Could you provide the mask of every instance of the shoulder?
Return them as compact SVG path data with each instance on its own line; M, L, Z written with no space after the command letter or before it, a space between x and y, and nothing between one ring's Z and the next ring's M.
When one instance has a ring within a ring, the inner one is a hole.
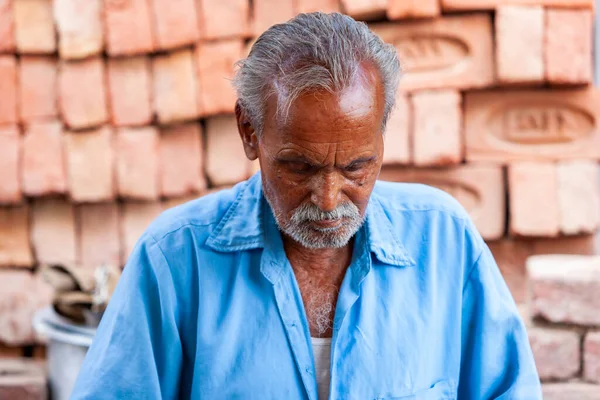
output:
M439 189L424 184L377 181L373 194L374 194L385 209L391 212L405 213L409 212L419 213L428 212L442 214L458 220L469 221L469 215L461 204L453 197L447 193Z
M386 219L390 221L391 229L414 260L435 260L434 265L444 265L444 271L448 271L453 265L457 276L463 277L462 285L476 261L482 253L486 246L482 238L464 207L451 195L439 189L424 184L381 182L377 184L372 196L384 214Z
M424 184L388 182L378 181L373 192L373 197L387 218L398 232L413 234L419 231L421 237L427 238L427 242L439 242L438 236L446 238L452 237L456 244L461 243L479 253L483 245L483 240L464 207L453 197L444 191Z
M208 231L213 227L218 224L235 201L247 183L246 181L238 184L231 188L218 191L187 202L169 209L165 211L150 224L145 233L159 243L163 238L184 228L190 228L194 229L199 228Z

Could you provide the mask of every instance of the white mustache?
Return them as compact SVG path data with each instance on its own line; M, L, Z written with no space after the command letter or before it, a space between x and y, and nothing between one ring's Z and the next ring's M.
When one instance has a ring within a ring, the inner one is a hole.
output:
M315 205L311 203L306 203L298 207L294 212L290 220L296 224L307 221L320 221L335 220L346 217L351 219L360 218L360 213L357 207L352 203L349 202L341 204L332 211L328 212L325 212L321 210Z

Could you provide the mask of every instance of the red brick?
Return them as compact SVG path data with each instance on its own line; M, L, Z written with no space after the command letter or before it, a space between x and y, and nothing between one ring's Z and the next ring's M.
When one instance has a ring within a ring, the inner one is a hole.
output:
M128 58L110 58L108 61L108 91L110 99L111 119L112 124L118 126L146 125L150 123L152 119L151 98L151 88L150 63L147 57L139 56Z
M580 336L577 332L560 329L550 329L532 327L528 328L529 339L535 360L539 376L542 381L556 379L565 379L573 377L579 372L580 364Z
M31 239L37 260L40 263L73 265L76 261L76 237L74 218L74 212L72 204L62 199L44 199L34 201L32 209L32 216Z
M55 59L50 57L36 56L21 56L19 66L19 109L21 120L29 122L42 118L52 118L58 116L57 99L57 64Z
M582 233L595 233L600 225L600 188L598 184L600 180L600 171L595 163L583 161L563 162L557 165L545 163L526 163L512 165L509 169L509 189L511 204L511 232L518 235L533 236L553 236L557 234L559 229L563 234L572 235Z
M159 153L160 160L159 173L161 195L168 197L181 196L191 193L198 193L206 189L206 182L203 175L202 152L202 134L200 125L194 123L190 124L172 126L161 130Z
M408 18L416 18L435 17L441 15L441 9L439 0L389 0L387 7L387 17L392 20Z
M487 243L501 272L504 279L507 284L516 303L521 304L525 303L528 297L527 295L528 279L525 267L527 258L532 255L532 244L530 241L507 239L503 239Z
M328 13L336 12L340 12L340 4L338 0L296 0L295 5L295 13L309 13L318 11Z
M25 206L17 207L4 207L0 208L0 265L12 267L31 267L34 263L34 259L30 243L29 214L29 208Z
M152 61L153 77L154 108L160 123L167 123L193 119L197 117L201 108L198 103L196 94L197 82L195 75L192 53L191 50L183 50L163 55L155 56Z
M201 37L208 40L221 38L234 37L246 37L250 32L250 15L249 2L245 0L213 1L211 0L198 0L198 15ZM227 24L222 22L227 20Z
M554 323L564 323L588 326L595 326L600 325L600 313L598 313L598 304L600 304L600 256L552 255L547 256L534 256L529 258L527 262L527 271L530 277L532 292L531 310L533 317L539 317Z
M35 275L27 271L14 271L6 270L0 272L0 307L0 342L11 345L16 345L33 344L35 340L35 336L32 325L32 319L34 312L43 307L50 305L53 292L49 285L44 282L39 275Z
M152 221L162 212L162 207L160 202L133 203L128 202L123 204L121 222L121 233L123 248L123 253L122 264L125 264L139 238Z
M112 129L104 127L92 131L69 133L65 135L65 144L68 176L71 199L77 202L93 202L114 199L116 193L114 178L114 142Z
M533 254L539 255L550 254L594 255L596 254L600 254L600 233L596 233L592 235L564 236L556 238L538 239L532 241L533 250Z
M56 52L56 39L52 9L52 0L13 0L16 45L19 53L30 54L47 54Z
M593 233L600 228L600 168L597 163L590 161L571 161L559 163L557 168L558 180L558 196L560 209L561 231L565 234L571 235L581 233Z
M385 41L394 45L406 73L399 84L401 89L411 91L423 89L466 89L486 87L494 82L494 65L492 20L489 15L476 14L474 15L448 16L441 18L410 22L373 24L369 27Z
M207 141L207 147L205 155L205 170L212 186L217 186L231 184L247 179L250 173L250 164L245 154L237 129L237 124L234 116L230 115L224 115L206 119Z
M105 74L103 60L99 58L92 58L81 61L63 62L60 69L59 80L60 104L62 115L66 124L73 129L79 129L97 126L107 122L108 118L105 85Z
M421 183L436 187L447 192L456 198L469 213L474 223L484 238L491 240L503 237L505 220L504 187L503 171L500 167L480 165L467 165L461 167L442 169L413 169L386 167L382 170L379 179L401 182Z
M585 255L591 255L600 254L600 246L596 243L597 239L600 235L583 235L565 237L540 239L522 238L517 239L507 238L490 242L487 243L491 251L514 298L517 303L525 303L528 298L528 279L525 266L527 258L533 255L562 254Z
M544 400L563 400L567 399L588 400L600 400L599 391L599 387L596 385L577 382L571 382L569 383L549 383L542 385L543 396Z
M159 49L170 49L192 44L199 39L198 12L196 6L197 0L152 0L154 15L154 19L156 26L156 43ZM231 23L222 19L221 23L226 24Z
M462 11L485 10L492 10L499 6L506 5L539 5L552 6L564 8L587 8L592 9L594 6L594 0L441 0L442 7L444 11Z
M22 144L20 134L17 126L6 125L0 127L0 183L0 204L19 203L22 199L21 191L20 174L21 150Z
M4 360L0 362L0 399L45 400L48 398L48 385L45 367L43 363L25 359L13 359L9 360Z
M255 36L258 36L274 24L285 22L294 17L294 0L253 0L253 31Z
M388 0L340 0L341 2L344 13L347 14L356 19L365 20L372 20L379 19L385 16Z
M410 163L410 131L412 116L409 102L407 96L399 91L396 97L396 105L387 123L384 139L384 149L383 164L406 164Z
M113 266L117 266L121 265L121 246L119 228L119 212L117 203L97 203L95 204L87 204L81 205L76 208L76 217L77 229L79 233L77 246L78 252L78 260L82 266L94 268L105 263Z
M600 331L591 331L586 334L584 344L584 350L583 354L584 362L584 369L583 373L585 380L600 383Z
M15 51L15 40L14 23L13 0L0 0L0 52L7 52L11 53Z
M524 162L510 165L508 171L510 215L510 231L512 235L527 236L557 236L560 229L560 210L558 198L558 186L556 165L549 163Z
M106 36L106 47L107 53L112 56L142 54L152 52L155 48L153 36L151 12L149 0L108 0L104 2L104 9Z
M600 159L600 91L592 88L579 90L564 90L498 91L467 93L465 97L465 133L467 161L504 162L531 160L541 161L579 158L584 159Z
M459 92L452 90L443 91L426 91L413 94L412 101L414 117L413 124L413 163L418 166L433 166L459 164L463 159L461 129L462 123L461 96Z
M60 57L66 59L78 59L87 57L98 54L102 51L103 43L102 6L102 0L88 0L84 1L74 0L54 0L54 15L59 36L59 49Z
M143 128L120 128L117 132L116 148L117 154L117 185L119 194L124 197L134 199L157 199L159 195L158 176L158 171L159 159L158 155L159 143L159 135L158 130L154 127L145 127Z
M38 196L56 193L65 193L67 190L67 182L64 153L62 139L62 128L60 122L51 121L49 122L43 122L31 123L26 129L23 141L22 174L22 188L25 195L32 196Z
M198 96L198 103L202 105L202 111L204 115L211 115L223 113L233 113L235 108L235 103L237 99L237 95L231 83L234 76L234 65L242 56L244 41L237 39L232 40L200 43L196 49L195 55L197 70Z
M593 15L591 10L569 10L547 9L544 49L546 72L546 78L549 82L557 84L586 84L591 83L593 76Z
M0 55L0 124L12 124L17 122L17 68L16 59L14 56L6 55Z
M544 79L543 43L544 39L544 9L540 6L523 7L519 6L503 6L497 9L495 22L496 32L496 69L499 82L510 84L523 83L541 83Z

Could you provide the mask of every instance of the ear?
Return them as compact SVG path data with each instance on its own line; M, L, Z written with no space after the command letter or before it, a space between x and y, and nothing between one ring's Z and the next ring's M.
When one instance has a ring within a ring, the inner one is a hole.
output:
M245 111L237 99L235 107L235 112L238 130L242 141L245 153L247 158L252 161L258 158L258 138L256 133L250 122L246 112Z

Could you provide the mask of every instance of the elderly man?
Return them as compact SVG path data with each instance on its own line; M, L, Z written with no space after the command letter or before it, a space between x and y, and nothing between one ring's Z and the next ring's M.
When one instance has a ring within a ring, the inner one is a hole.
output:
M400 68L394 48L385 44L364 25L342 14L302 14L286 23L274 26L259 38L240 67L234 82L239 96L236 111L239 132L248 159L259 159L261 172L231 189L200 198L165 213L143 234L129 260L115 294L105 314L74 391L74 399L351 399L541 399L539 382L524 326L491 254L465 212L448 194L422 185L376 182L382 163L385 125L394 104Z

